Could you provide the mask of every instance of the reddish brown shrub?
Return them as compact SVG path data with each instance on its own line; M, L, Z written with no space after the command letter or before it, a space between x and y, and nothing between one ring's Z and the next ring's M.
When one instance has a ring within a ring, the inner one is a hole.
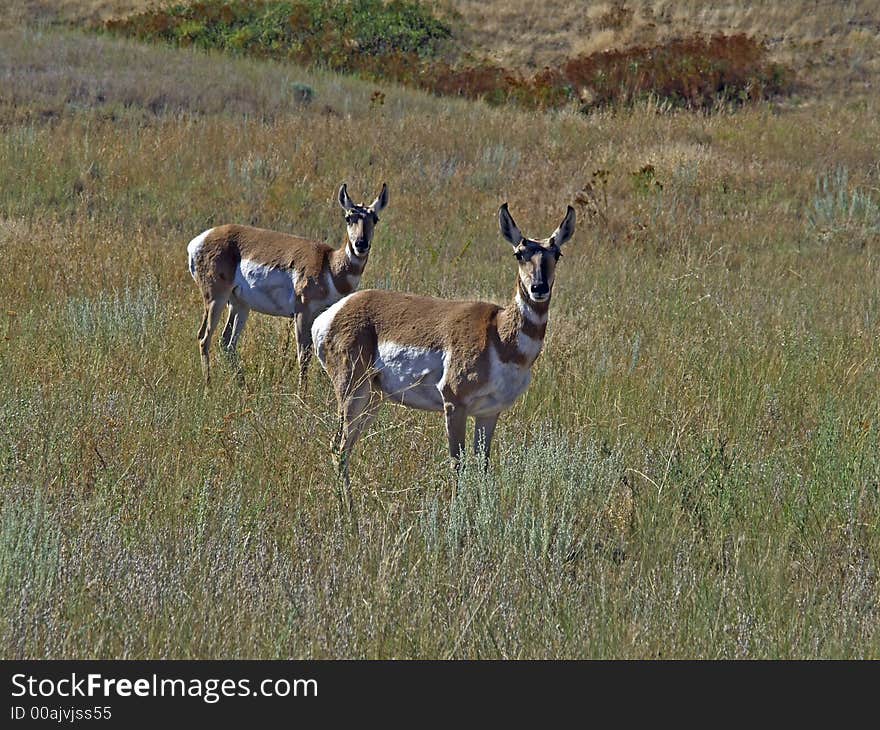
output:
M694 108L712 107L718 100L739 103L757 100L786 91L791 83L791 72L780 65L766 62L766 48L762 43L743 34L727 35L717 34L708 39L697 36L648 47L643 46L597 53L572 59L562 67L562 76L579 92L589 97L588 106L598 106L613 103L627 103L651 95L670 100L673 104Z

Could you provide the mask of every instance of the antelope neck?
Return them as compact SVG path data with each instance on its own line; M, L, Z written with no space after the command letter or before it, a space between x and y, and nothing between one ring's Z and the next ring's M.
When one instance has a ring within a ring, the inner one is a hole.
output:
M344 246L334 250L331 254L330 259L330 268L334 276L357 275L361 274L364 268L369 252L361 256L356 255L350 242L346 242Z
M517 285L511 302L502 312L500 317L502 321L499 331L505 341L515 342L520 333L530 338L543 340L546 330L550 298L542 302L534 302L525 290L521 281L517 276Z

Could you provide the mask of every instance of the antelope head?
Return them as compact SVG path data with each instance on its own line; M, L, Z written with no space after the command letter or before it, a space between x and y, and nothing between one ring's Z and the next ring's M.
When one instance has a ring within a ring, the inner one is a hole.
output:
M554 281L556 265L561 255L561 248L571 237L574 231L576 218L575 210L570 205L562 222L550 236L544 239L531 239L523 236L508 210L508 205L504 202L499 211L499 223L502 236L512 245L518 264L518 280L521 293L536 303L549 301Z
M374 201L368 206L359 205L354 203L347 192L347 185L343 183L339 190L338 197L339 204L345 212L345 218L349 242L355 255L359 257L366 256L370 248L374 232L374 228L379 219L377 214L386 207L388 202L388 196L387 185L383 183L381 191Z

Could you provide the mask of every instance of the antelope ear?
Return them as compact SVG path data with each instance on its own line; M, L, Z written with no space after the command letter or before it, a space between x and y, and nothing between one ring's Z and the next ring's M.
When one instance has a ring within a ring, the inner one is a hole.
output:
M574 232L576 220L576 214L574 208L569 205L564 219L551 236L550 239L559 248L570 239Z
M515 247L519 245L524 238L508 210L508 205L506 202L499 208L499 222L501 234L511 245Z
M384 182L380 193L371 204L370 207L374 213L378 213L386 207L388 203L388 195L387 184Z
M338 201L340 205L343 209L347 211L351 210L355 206L349 195L347 191L347 186L344 182L340 188L338 194Z

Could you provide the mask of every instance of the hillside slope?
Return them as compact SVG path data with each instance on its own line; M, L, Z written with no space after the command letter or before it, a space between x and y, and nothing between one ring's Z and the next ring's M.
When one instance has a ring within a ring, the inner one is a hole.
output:
M842 4L833 0L790 0L784 3L743 1L703 3L692 0L632 0L609 2L578 2L574 0L549 0L540 4L525 0L445 0L437 4L438 12L452 18L462 52L478 58L488 58L505 65L531 70L558 64L576 55L639 44L649 44L692 33L743 32L767 41L776 59L795 64L802 77L822 93L849 94L875 88L880 78L880 20L874 0L856 0ZM0 20L0 26L29 22L92 24L113 17L167 4L161 0L10 0L9 8Z

